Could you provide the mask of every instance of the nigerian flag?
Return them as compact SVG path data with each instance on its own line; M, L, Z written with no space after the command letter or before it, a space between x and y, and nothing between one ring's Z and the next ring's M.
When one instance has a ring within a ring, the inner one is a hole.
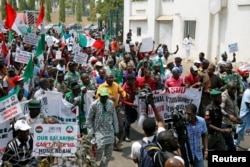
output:
M46 44L45 38L45 34L41 34L41 37L38 42L38 47L37 45L35 56L37 57L41 55L42 55L45 50Z
M31 56L28 63L25 68L24 70L23 77L24 82L26 82L31 78L33 78L33 74L34 68L32 56Z

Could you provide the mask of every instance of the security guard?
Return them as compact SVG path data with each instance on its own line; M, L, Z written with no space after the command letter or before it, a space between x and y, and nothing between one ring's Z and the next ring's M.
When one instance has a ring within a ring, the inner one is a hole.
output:
M230 121L235 122L237 122L237 118L235 117L234 116L222 111L220 105L222 101L221 93L223 92L214 89L210 92L211 100L212 100L210 104L206 107L205 112L205 119L207 124L208 130L208 149L212 150L221 151L225 151L227 150L224 138L223 137L222 133L230 133L231 131L231 129L223 129L221 128L222 122L222 116L224 116L230 119Z

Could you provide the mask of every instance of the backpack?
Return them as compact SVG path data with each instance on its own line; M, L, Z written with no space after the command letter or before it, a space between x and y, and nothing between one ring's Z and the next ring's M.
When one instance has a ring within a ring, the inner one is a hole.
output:
M145 140L140 141L141 147L140 152L139 167L154 167L154 156L156 152L160 151L160 149L157 143L156 136L154 136L153 140L151 140L153 141L148 143L144 141Z

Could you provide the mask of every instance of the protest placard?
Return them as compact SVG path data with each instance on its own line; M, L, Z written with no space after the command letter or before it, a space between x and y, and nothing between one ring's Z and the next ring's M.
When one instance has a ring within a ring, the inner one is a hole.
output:
M23 38L23 43L29 44L32 45L36 45L38 41L38 36L34 34L28 33L29 34L25 34Z
M184 111L185 107L185 105L192 103L196 105L198 109L199 107L201 96L202 91L199 91L198 89L182 87L170 87L167 92L162 93L156 92L155 91L153 95L154 97L155 105L157 109L165 120L168 119L172 118L172 112L176 110L179 111ZM138 111L140 111L140 114L146 114L146 105L144 101L144 99L139 99L137 104L139 104L138 107ZM149 104L148 111L148 117L154 117L154 114L152 109L150 105Z
M228 45L229 49L229 52L232 53L238 51L238 44L236 43L232 43L234 44L230 44Z
M141 44L142 42L142 44L140 48L140 52L147 52L152 51L153 47L153 41L152 37L146 37L148 38L143 38Z
M5 151L7 144L13 137L13 135L11 134L13 134L12 130L10 126L10 120L6 121L2 123L0 123L0 159L2 159L2 156Z
M13 94L11 94L1 98L0 101L0 123L2 123L8 120L9 120L22 112L21 109L17 96L17 94L19 90L17 87Z
M52 46L54 42L52 37L50 36L49 35L46 39L46 40L48 47L51 47Z
M74 154L76 153L77 149L77 126L73 124L36 124L34 130L34 135L33 152L33 156L57 156L55 157L75 156Z
M83 53L79 51L75 52L75 55L73 61L80 64L85 65L87 64L87 60L88 56L86 53Z
M17 53L16 51L15 62L23 63L24 64L28 64L29 60L32 55L32 53L30 52L22 51L18 51Z
M56 51L56 54L55 58L57 59L61 59L62 55L62 51Z
M130 52L130 49L129 44L125 44L125 52Z

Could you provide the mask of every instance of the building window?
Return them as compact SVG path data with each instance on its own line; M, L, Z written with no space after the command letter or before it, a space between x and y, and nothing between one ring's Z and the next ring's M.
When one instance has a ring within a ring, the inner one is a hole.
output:
M137 27L137 36L141 36L141 27Z
M185 21L184 24L184 37L185 37L189 34L192 39L195 39L196 25L196 21Z

